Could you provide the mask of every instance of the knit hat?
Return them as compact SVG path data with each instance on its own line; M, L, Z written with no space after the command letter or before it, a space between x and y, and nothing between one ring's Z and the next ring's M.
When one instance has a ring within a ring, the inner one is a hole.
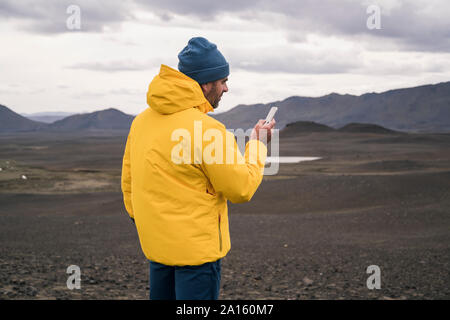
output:
M206 39L202 37L194 37L189 40L188 44L178 55L179 60L178 67L179 71L201 84L218 80L227 77L229 74L229 65L223 56L217 48L217 46Z

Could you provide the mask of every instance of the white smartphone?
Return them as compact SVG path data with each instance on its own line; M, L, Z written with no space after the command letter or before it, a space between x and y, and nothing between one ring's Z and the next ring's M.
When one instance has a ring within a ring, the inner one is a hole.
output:
M272 107L269 112L264 123L264 125L269 124L272 120L275 114L278 109L277 107Z

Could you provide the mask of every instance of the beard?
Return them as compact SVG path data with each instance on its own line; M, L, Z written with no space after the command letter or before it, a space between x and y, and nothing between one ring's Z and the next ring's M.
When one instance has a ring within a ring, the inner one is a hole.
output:
M216 109L219 105L220 100L221 98L221 94L219 95L216 84L214 84L210 91L206 96L206 98L213 108Z
M212 104L211 104L214 109L215 109L219 106L220 98L220 97Z

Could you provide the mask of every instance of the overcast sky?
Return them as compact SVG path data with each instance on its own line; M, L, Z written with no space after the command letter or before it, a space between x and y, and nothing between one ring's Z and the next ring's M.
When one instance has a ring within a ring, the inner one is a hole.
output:
M318 97L332 92L358 95L368 92L380 92L392 89L450 81L450 1L446 0L288 0L280 1L258 0L199 1L176 0L138 0L78 1L53 0L41 1L0 0L0 103L19 113L29 113L46 111L89 112L113 107L130 114L136 114L146 109L146 93L149 83L158 72L162 63L177 69L177 55L192 36L203 36L216 44L230 64L229 92L224 95L216 112L226 111L239 104L266 103L284 99L293 95Z

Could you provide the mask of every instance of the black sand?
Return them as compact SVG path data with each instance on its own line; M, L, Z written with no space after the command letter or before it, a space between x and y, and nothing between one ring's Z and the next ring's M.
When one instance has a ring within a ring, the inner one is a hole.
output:
M251 202L244 204L229 204L232 249L222 264L221 299L450 299L450 134L394 134L322 132L303 133L282 139L280 154L284 156L319 156L321 160L296 164L282 164L278 175L266 177ZM120 191L120 169L125 135L99 133L66 135L32 134L0 135L0 299L148 299L148 263L141 252L136 230L125 212ZM78 265L81 270L81 290L69 290L65 284L69 276L65 271L69 265ZM366 268L375 264L381 268L381 289L368 290Z

